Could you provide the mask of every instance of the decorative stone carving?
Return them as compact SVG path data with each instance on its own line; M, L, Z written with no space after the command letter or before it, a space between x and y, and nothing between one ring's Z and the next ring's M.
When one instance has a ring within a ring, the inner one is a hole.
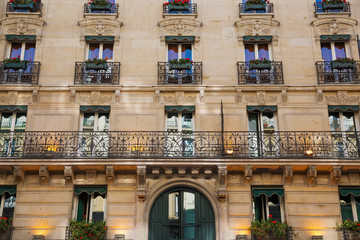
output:
M247 103L252 104L266 105L271 104L275 104L279 103L279 100L277 96L267 96L266 92L257 92L257 96L246 96L245 100L246 98Z
M265 170L267 171L263 171L261 172L262 180L264 185L270 185L272 183L271 172L270 170Z
M160 175L160 168L158 167L153 167L152 170L152 175L154 179L158 179Z
M359 185L359 173L353 172L349 172L351 173L348 173L350 185Z
M360 97L356 96L347 96L347 92L338 92L338 96L326 96L327 103L329 104L333 104L350 105L359 104L360 100Z
M14 175L14 176L17 182L23 182L24 180L25 173L24 172L21 166L15 166L13 167Z
M238 33L238 41L240 45L243 45L243 37L246 36L254 36L265 35L272 36L272 43L276 46L277 46L278 40L278 26L281 23L271 18L263 17L247 17L243 19L240 19L242 20L236 22L235 25L237 27Z
M357 24L357 20L349 18L336 17L332 16L332 17L314 20L312 23L313 27L314 27L315 39L316 44L320 45L320 36L323 35L350 35L350 40L355 46L356 42L356 36L355 25Z
M306 169L307 181L308 185L311 186L315 185L317 176L317 171L316 166L308 166L307 171Z
M182 167L178 167L178 173L179 177L185 177L186 173L186 168Z
M137 190L138 200L143 201L146 199L146 166L137 166L137 180L138 186Z
M160 99L161 93L160 95L160 90L155 90L155 99L154 100L155 104L159 104L160 103Z
M236 96L236 100L237 104L241 104L242 103L242 99L243 95L241 91L242 90L237 90Z
M96 180L96 173L98 173L94 170L87 170L86 173L86 178L87 184L95 184Z
M227 196L227 192L226 188L227 182L227 166L220 165L222 166L218 166L218 197L220 201L225 201Z
M199 168L191 168L191 173L193 178L198 178L199 174Z
M205 101L204 99L205 97L204 98L205 92L205 90L203 89L200 90L199 99L199 100L202 105Z
M115 44L119 44L120 38L120 28L122 24L122 23L115 19L108 18L104 18L100 17L101 18L89 18L79 21L78 23L80 27L80 33L81 31L80 38L81 42L84 43L85 41L85 36L114 36L114 40Z
M321 90L317 90L317 97L316 98L319 103L321 103L323 100L323 91Z
M342 167L340 166L333 166L333 167L330 173L330 177L332 184L337 185L341 177L342 172L341 172Z
M111 96L102 96L100 91L92 91L90 95L91 96L80 96L79 99L79 103L85 105L102 105L106 104L110 105L113 101Z
M40 42L43 34L43 28L45 24L44 20L34 18L27 16L13 16L11 17L5 18L1 20L0 21L0 25L2 25L1 37L1 41L6 39L6 35L36 35L36 40Z
M74 174L72 166L65 166L64 169L64 174L65 180L66 182L70 182L74 180Z
M114 168L111 164L111 166L106 166L106 177L109 182L113 181L115 176Z
M259 105L260 104L261 105L265 105L266 103L266 93L258 93L257 97Z
M205 177L206 179L210 179L212 175L212 169L210 168L205 168L204 171Z
M287 98L288 98L286 90L282 90L281 93L281 95L282 103L286 103L287 102Z
M39 173L40 181L42 185L44 185L48 184L49 178L50 178L50 174L48 169L47 166L42 165L41 167L40 165Z
M173 168L169 167L168 168L164 168L165 170L165 174L167 178L171 178L173 174Z
M165 104L175 104L179 105L188 104L195 105L196 101L196 96L185 96L185 93L183 92L177 92L176 91L175 96L165 96L164 98Z
M194 20L183 18L172 18L170 19L166 19L159 22L160 32L160 39L163 46L165 43L165 37L168 36L194 36L195 38L195 42L199 42L201 33L200 28L202 24L201 22Z
M7 171L0 171L0 184L4 185L6 182L7 175Z
M293 170L292 166L285 166L284 169L283 175L286 183L291 184L293 176Z
M0 104L7 105L27 105L33 103L31 94L28 94L28 96L21 95L16 91L10 91L9 90L8 95L2 96L0 96Z
M246 184L250 184L252 179L253 172L252 167L252 165L246 165L244 168L244 174L245 182Z

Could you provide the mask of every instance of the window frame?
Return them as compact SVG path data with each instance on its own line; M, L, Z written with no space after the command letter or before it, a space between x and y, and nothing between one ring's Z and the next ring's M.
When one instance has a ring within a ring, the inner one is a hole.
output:
M14 196L15 198L15 203L13 212L12 217L12 219L15 213L16 201L16 193L13 195L9 194L11 193L6 192L5 192L1 195L0 199L1 197L0 202L0 214L1 212L0 216L4 217L4 208L5 204L6 196L7 193L11 196L9 197Z
M86 210L86 220L89 221L93 219L93 213L92 208L93 210L94 196L95 192L94 194L88 195L88 197L91 196L89 205ZM73 200L73 206L72 213L73 219L77 219L78 210L79 204L79 198L80 194L78 195L74 193ZM103 206L104 211L104 215L103 220L106 220L107 216L107 209L108 201L107 203L108 196L108 192L105 193L104 204L104 208Z
M339 113L340 127L340 132L345 132L344 119L344 112L342 111L328 111L329 120L330 120L330 113ZM358 111L355 111L350 113L353 113L354 119L355 130L353 131L357 131L359 129L358 127L360 126L359 123L359 115ZM329 128L331 132L337 132L331 130L330 121L329 122L328 120L329 126Z
M246 59L246 45L254 45L255 60L256 59L260 59L259 56L259 45L262 44L267 44L268 46L268 51L269 59L266 60L273 60L272 42L273 41L256 42L249 41L245 41L247 42L244 42L244 59Z
M336 60L337 59L336 55L335 44L336 42L340 42L344 43L345 50L345 54L346 58L351 58L351 55L350 44L348 40L332 41L328 41L329 40L325 41L321 41L320 46L320 52L322 48L321 45L323 43L330 43L331 51L332 61ZM325 61L325 57L324 59L321 52L321 57L323 61Z
M192 125L192 130L183 130L186 131L195 131L195 116L194 112L177 112L178 116L177 117L177 129L173 129L171 128L169 129L167 124L168 116L169 113L173 113L174 114L176 112L167 112L166 110L165 115L165 131L172 131L181 132L183 131L182 124L183 123L182 121L183 113L191 113L192 115L191 121Z
M95 130L98 128L99 118L99 114L104 113L102 112L85 112L81 111L80 116L80 131L82 132L84 131L83 126L84 128L84 118L86 113L90 113L94 114L94 130L93 128L92 132L96 132L101 130ZM108 113L108 121L109 121L108 125L108 129L102 131L109 131L110 127L110 112L106 112L107 115Z
M182 50L182 45L186 44L190 44L191 46L191 60L195 62L194 56L195 58L194 49L195 49L194 46L194 42L190 42L190 41L188 42L167 42L166 45L166 58L168 62L169 60L169 45L171 44L175 44L173 45L177 44L178 46L178 58L177 58L178 60L182 58L181 56Z
M108 62L114 62L114 58L115 54L114 53L115 51L114 46L114 42L110 42L111 41L107 42L86 42L86 45L85 50L86 48L85 55L85 59L88 60L89 60L90 45L93 44L99 44L99 55L97 59L103 59L103 54L104 44L112 44L112 57L111 59L107 59Z
M34 43L35 44L34 49L34 59L31 60L34 61L35 61L36 53L36 41L8 41L7 54L6 54L8 57L9 59L11 56L12 44L15 43L21 43L21 49L20 60L24 60L26 48L26 44L30 43Z
M249 113L256 113L257 115L257 124L258 132L266 132L266 130L264 130L263 113L265 112L261 111L247 111L247 113L248 119L247 117L248 123L248 131L250 131L249 120ZM274 130L275 132L278 131L277 111L272 111L274 122ZM265 113L267 113L266 111Z
M263 220L265 220L269 219L269 215L271 215L269 209L269 197L264 194L259 195L261 196L255 197L252 192L252 212L255 217L256 202L255 199L261 197L261 210L264 214L264 210L266 213L266 219ZM274 194L278 197L280 206L280 214L281 222L285 222L286 221L285 206L285 193L284 196L280 196L276 194ZM263 219L254 219L260 221ZM257 186L255 187L259 187L261 186ZM265 214L262 215L265 216ZM264 202L265 199L265 204ZM263 208L265 207L266 209Z

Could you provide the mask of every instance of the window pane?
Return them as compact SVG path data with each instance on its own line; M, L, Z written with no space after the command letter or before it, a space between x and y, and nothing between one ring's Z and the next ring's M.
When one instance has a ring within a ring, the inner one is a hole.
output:
M178 127L178 113L168 113L167 116L167 129L177 129Z
M16 58L21 56L21 53L22 43L18 43L17 41L17 43L13 42L11 47L10 58Z
M94 129L94 122L95 118L94 113L84 113L83 127L83 131L93 131Z
M268 44L258 44L258 51L259 59L268 59L269 61L269 57Z
M258 131L258 113L250 112L248 114L249 123L248 121L249 127L249 131Z
M185 130L191 130L193 129L192 122L192 113L182 113L182 129Z
M188 59L192 60L192 57L191 44L182 44L182 54L181 58L190 58Z
M25 51L24 60L33 61L35 56L35 43L26 43Z
M355 203L357 215L358 220L357 218L357 222L358 221L360 220L360 197L354 197L355 199Z
M178 44L169 44L168 47L169 48L168 53L168 60L170 61L176 59L178 59Z
M113 44L103 44L103 54L102 58L105 59L113 59Z
M321 49L322 59L325 61L332 61L333 59L332 60L331 46L330 42L322 42L321 45Z
M104 219L104 213L105 199L105 195L101 195L98 193L94 193L93 207L92 210L92 220L95 221L99 221Z
M99 43L92 43L90 44L89 45L89 52L88 59L93 60L91 59L97 58L97 59L101 58L99 56Z
M343 221L346 221L347 219L351 219L349 220L354 221L353 216L351 203L351 199L350 194L346 196L340 196L340 201L341 213Z
M98 129L96 130L100 131L104 131L109 129L109 114L107 113L99 113L98 125Z
M262 195L259 195L261 196L255 197L253 199L253 205L254 207L253 212L255 215L255 219L258 220L265 219L266 213L265 208L266 210L264 198L266 196Z
M27 118L26 113L18 113L16 114L15 131L25 131L26 122Z
M168 213L169 233L169 238L172 239L180 239L180 233L179 229L180 225L179 218L180 217L179 212L179 192L176 192L169 194L168 199L169 209L168 207L169 215Z
M330 112L329 114L329 118L330 130L333 131L341 131L341 127L340 122L339 113L337 112Z
M265 131L274 131L275 129L274 124L275 126L274 121L274 114L271 112L265 112L261 115L263 115L262 119L263 129Z
M12 117L12 113L3 113L1 118L1 122L0 129L2 131L10 131L11 127Z
M270 197L268 197L269 213L269 215L272 215L272 219L276 220L280 222L281 222L281 213L280 202L280 198L279 196L274 194Z
M255 58L255 49L254 44L245 44L245 61L248 62L251 60L254 60Z
M354 113L352 112L344 112L343 115L344 127L344 131L355 131L355 130Z
M78 206L77 217L77 221L82 221L84 219L89 219L88 212L87 208L88 210L89 203L88 203L90 199L88 194L84 192L80 194L78 198Z
M335 42L335 52L336 58L344 58L346 57L345 48L345 43L343 42Z
M6 193L5 196L5 198L3 210L2 217L12 218L14 213L15 204L16 200L16 195L11 195L8 193Z
M195 238L195 194L188 192L184 192L183 198L184 196L183 202L184 220L183 218L184 224L184 239L188 239L191 240Z

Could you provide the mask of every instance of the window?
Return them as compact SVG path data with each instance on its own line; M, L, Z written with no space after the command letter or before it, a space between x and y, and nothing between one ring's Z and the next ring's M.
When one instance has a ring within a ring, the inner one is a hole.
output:
M341 210L342 220L345 221L349 219L352 221L359 221L360 217L360 189L348 188L340 188L340 206Z
M193 43L187 42L185 43L168 43L168 51L167 53L168 57L168 61L184 59L187 59L191 61L193 59L192 44ZM193 64L191 64L190 68L172 68L171 65L169 67L167 83L180 84L191 83L195 82L192 80L194 80L192 75L193 69Z
M268 60L272 59L272 55L269 49L269 44L267 43L245 43L245 61L248 62L251 60L258 59L268 59Z
M2 217L13 218L15 205L16 199L16 187L14 186L2 186L0 187L1 197L1 201L0 205L1 215Z
M88 49L87 56L86 58L91 60L95 58L100 59L107 59L107 61L109 61L113 60L113 43L88 43Z
M266 0L264 5L260 4L246 5L246 2L249 0L242 0L243 4L243 12L248 13L264 13L268 12L267 10L269 2L267 1Z
M285 221L285 216L284 211L285 213L284 202L284 190L281 188L252 188L253 198L253 213L256 220L263 220L261 219L267 220L271 214L273 219L281 222Z
M90 220L94 221L105 220L106 207L105 209L106 203L107 186L75 186L74 191L75 193L73 214L74 218L80 221L84 219L88 221Z
M176 59L188 58L191 60L193 59L192 52L192 43L169 43L168 46L168 61L170 61Z
M347 44L343 41L327 41L325 42L321 42L321 49L322 59L325 61L330 61L335 60L338 58L344 58L349 57L348 55Z

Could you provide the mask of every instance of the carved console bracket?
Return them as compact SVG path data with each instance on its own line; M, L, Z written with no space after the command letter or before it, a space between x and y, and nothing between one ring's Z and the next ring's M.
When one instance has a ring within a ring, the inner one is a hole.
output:
M333 166L332 170L330 172L330 178L333 185L337 185L339 182L341 177L342 171L342 166Z
M42 165L41 165L39 170L39 174L40 182L42 185L47 185L50 177L50 173L47 167L48 166Z
M317 171L316 166L308 166L307 170L306 168L307 182L309 186L314 186L316 183L317 175Z
M191 168L191 174L193 178L198 178L199 174L199 168Z
M245 182L246 184L250 184L252 179L253 172L252 167L252 165L248 165L246 166L245 166L244 170L244 174Z
M108 181L109 182L115 181L114 180L115 176L114 169L114 168L111 164L111 166L106 166L106 177Z
M184 167L178 167L178 173L179 177L185 177L186 173L186 168Z
M72 166L65 166L64 169L64 173L65 181L68 182L72 182L74 179L74 174Z
M173 174L173 168L169 167L163 169L165 169L165 174L167 178L171 178Z
M158 179L160 175L160 168L158 167L153 167L152 170L152 175L154 179Z
M286 166L285 165L283 174L284 178L284 182L288 184L291 184L292 183L293 175L293 170L292 166Z
M24 180L25 174L21 166L14 166L13 168L14 176L17 182L23 182Z
M204 171L205 179L210 179L212 175L213 172L211 168L205 168Z
M218 166L218 199L221 201L225 201L227 196L227 192L226 188L227 182L227 166L225 165L220 165L222 166Z
M137 182L138 186L137 190L138 200L143 201L146 199L146 166L137 166Z

